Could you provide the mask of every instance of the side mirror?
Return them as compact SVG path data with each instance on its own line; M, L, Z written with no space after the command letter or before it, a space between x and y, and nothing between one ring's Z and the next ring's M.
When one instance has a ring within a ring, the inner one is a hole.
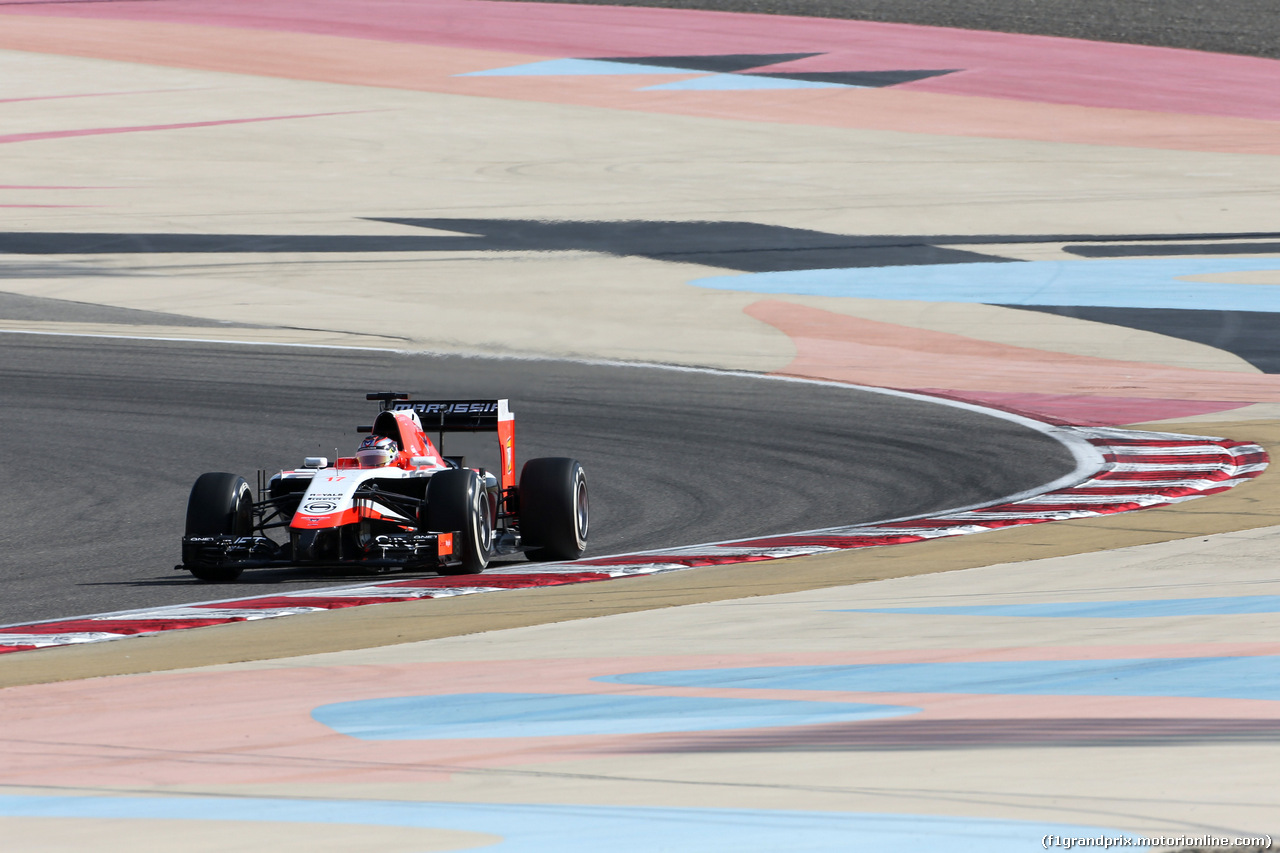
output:
M329 461L327 457L305 457L302 467L304 468L321 469L328 467Z

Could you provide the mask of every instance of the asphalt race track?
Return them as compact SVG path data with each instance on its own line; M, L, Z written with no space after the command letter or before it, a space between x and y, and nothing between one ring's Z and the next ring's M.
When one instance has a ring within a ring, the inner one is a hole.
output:
M7 438L14 512L5 512L0 624L351 582L352 577L336 570L260 570L246 573L238 584L203 584L174 569L190 483L203 471L232 471L254 482L256 470L296 466L305 455L349 455L359 440L354 427L371 419L365 391L393 389L435 398L508 397L516 414L518 458L566 454L581 459L590 476L593 517L590 556L910 516L985 501L1039 485L1072 470L1067 450L1040 433L973 411L849 388L712 373L547 361L476 359L385 352L15 335L0 338L0 430ZM489 448L476 437L448 437L445 449L482 463Z

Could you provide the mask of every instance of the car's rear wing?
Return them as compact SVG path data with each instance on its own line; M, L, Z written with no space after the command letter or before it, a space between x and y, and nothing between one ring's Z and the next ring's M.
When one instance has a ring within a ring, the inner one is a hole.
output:
M423 430L441 434L449 432L497 432L501 464L501 485L504 490L516 487L514 439L514 418L506 399L416 401L408 399L408 395L395 392L378 392L365 395L367 399L380 401L383 411L412 412L417 415Z
M455 400L413 401L408 399L392 401L390 407L391 411L414 411L418 416L424 430L443 432L479 432L499 430L502 423L514 421L506 399L490 400Z

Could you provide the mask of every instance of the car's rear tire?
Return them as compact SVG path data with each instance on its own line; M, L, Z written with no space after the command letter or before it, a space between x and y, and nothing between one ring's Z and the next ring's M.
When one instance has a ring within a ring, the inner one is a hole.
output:
M253 503L252 494L246 481L237 475L221 472L201 474L192 488L187 507L185 533L186 537L226 535L251 536L253 531ZM184 565L197 579L208 582L234 582L241 574L244 568L234 565L211 565L201 563L195 554L184 553Z
M537 561L561 561L578 559L585 550L589 529L589 506L585 474L581 465L575 459L555 457L530 459L522 469L519 484L519 514L521 538L529 548L525 551L529 559Z
M492 555L494 540L493 522L483 480L473 469L445 469L432 475L428 483L422 517L423 526L428 530L438 532L461 531L461 541L454 541L455 556L461 557L461 565L439 566L439 573L445 575L478 574L486 568Z

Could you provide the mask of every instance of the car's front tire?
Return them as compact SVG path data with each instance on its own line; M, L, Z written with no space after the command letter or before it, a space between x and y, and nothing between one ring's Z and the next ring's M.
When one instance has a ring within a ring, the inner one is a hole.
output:
M462 531L461 542L454 541L455 554L461 558L461 565L439 567L439 573L445 575L478 574L486 568L492 555L494 538L493 521L483 479L472 469L445 469L432 475L427 486L425 504L422 514L423 526L430 531L441 532Z
M189 537L226 535L239 536L251 536L253 529L253 503L252 494L246 481L237 475L221 472L201 474L192 488L187 507L185 535ZM234 582L241 574L244 568L234 565L216 565L202 564L195 553L184 553L184 565L197 579L208 582Z

